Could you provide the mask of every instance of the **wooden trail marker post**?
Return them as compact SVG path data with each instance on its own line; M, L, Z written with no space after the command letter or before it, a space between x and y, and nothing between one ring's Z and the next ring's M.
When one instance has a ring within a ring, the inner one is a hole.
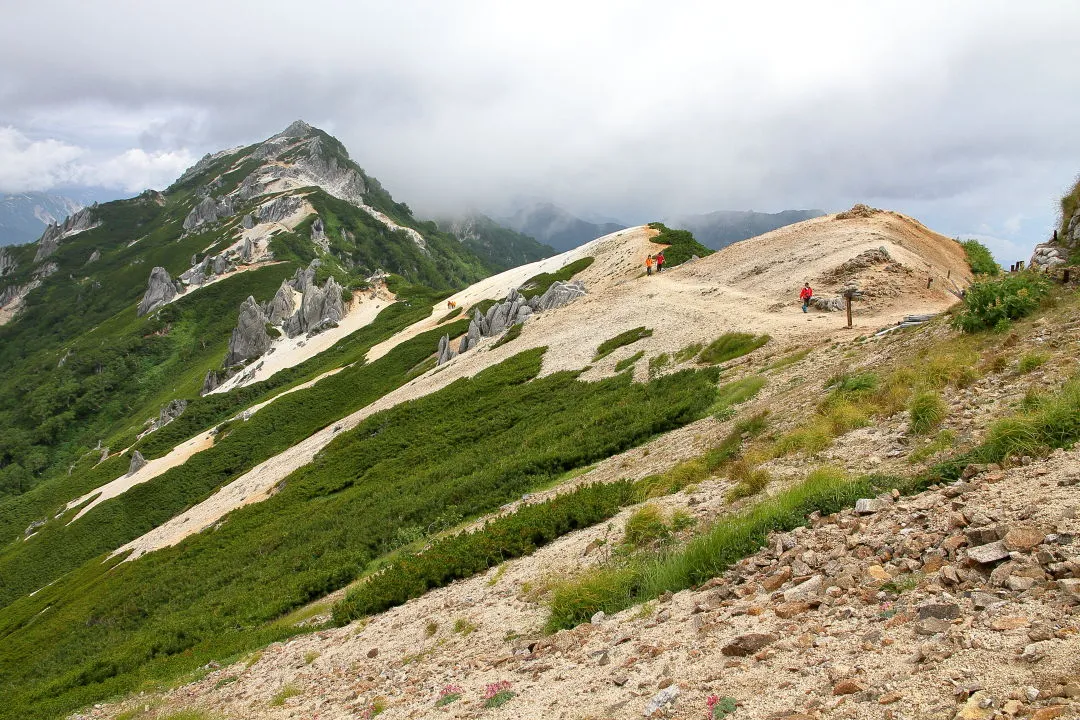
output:
M845 300L845 305L847 324L846 328L852 328L852 300L857 297L861 297L861 293L855 286L849 286L844 289L842 293Z

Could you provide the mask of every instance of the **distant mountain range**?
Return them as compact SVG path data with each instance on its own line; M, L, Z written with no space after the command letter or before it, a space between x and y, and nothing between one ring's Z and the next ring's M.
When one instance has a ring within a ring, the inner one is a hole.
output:
M713 249L720 249L735 242L757 236L784 226L827 214L825 210L812 209L810 210L787 210L776 213L763 213L752 211L718 211L705 214L685 216L664 220L669 226L691 231L699 242Z
M510 217L499 218L499 223L550 246L558 252L563 252L599 237L625 228L627 225L615 222L595 223L584 220L549 202L542 202L523 208Z
M533 262L556 254L556 250L550 246L542 243L531 237L505 227L484 214L474 212L461 217L452 219L441 219L437 221L439 229L449 233L459 240L463 245L493 267L509 268Z
M59 223L71 215L84 207L84 203L66 196L36 192L28 192L13 194L0 194L0 246L23 244L37 240L49 224Z

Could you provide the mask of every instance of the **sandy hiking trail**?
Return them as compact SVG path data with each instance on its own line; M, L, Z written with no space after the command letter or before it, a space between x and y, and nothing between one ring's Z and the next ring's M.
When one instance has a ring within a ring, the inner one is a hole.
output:
M551 272L580 257L593 256L596 262L575 277L584 281L588 295L565 306L534 315L524 325L520 338L493 350L497 338L484 338L476 348L394 390L373 403L327 426L288 450L261 463L202 502L113 552L132 551L128 559L174 544L217 523L230 511L271 496L275 487L291 473L305 465L338 434L351 430L370 415L439 390L458 379L471 376L527 349L546 346L541 375L588 367L600 342L642 324L655 330L653 336L610 354L582 376L589 381L614 373L615 363L641 350L648 357L676 351L692 343L707 343L726 332L768 333L778 346L801 342L815 344L852 339L898 321L908 314L941 312L958 300L938 281L927 290L927 276L948 277L960 284L970 283L970 272L959 244L898 213L880 212L871 217L840 220L828 216L785 227L651 277L644 276L644 258L661 247L650 241L658 232L642 225L605 236L566 253L488 278L452 297L464 308L485 298L503 298L508 290L541 272ZM873 266L852 275L869 293L855 308L853 329L847 329L843 313L801 312L797 291L809 279L819 296L838 291L847 280L833 278L837 267L866 251L884 248L894 260L890 268ZM368 352L368 362L381 357L398 344L436 326L446 311L445 302L434 305L431 315ZM635 379L647 379L647 362L637 362Z

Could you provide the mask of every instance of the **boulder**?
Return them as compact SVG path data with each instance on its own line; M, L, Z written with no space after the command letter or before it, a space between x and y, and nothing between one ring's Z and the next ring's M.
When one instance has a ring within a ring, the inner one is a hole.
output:
M845 309L844 297L831 297L813 296L810 301L810 306L818 310L828 312L833 312L840 311Z
M311 227L311 239L313 243L319 247L325 252L329 251L329 240L325 233L325 227L321 217L316 216Z
M101 255L99 250L95 249L91 254L88 259L86 264L91 264L101 259ZM2 271L0 271L0 275L3 275Z
M766 646L774 642L779 638L775 635L760 633L749 633L735 637L732 641L722 648L722 654L726 656L746 656L756 652Z
M250 263L254 261L255 247L250 237L249 238L245 238L240 255L241 262Z
M303 294L300 306L295 315L291 316L284 324L285 333L291 338L303 333L312 333L340 321L345 313L341 287L333 277L329 277L321 289L313 282L314 269L310 268L311 276L305 274L302 284L308 288Z
M133 452L129 465L127 475L132 475L146 465L148 463L138 450Z
M255 225L255 221L253 215L250 213L248 213L243 216L241 223L244 229L252 229Z
M151 272L148 282L148 287L137 309L137 315L142 316L164 305L177 296L178 292L176 285L166 270L162 267L155 267Z
M249 296L242 304L237 326L233 331L229 342L228 351L225 361L225 366L231 366L262 355L271 345L271 339L266 328L267 318L252 296Z
M969 548L967 554L968 558L972 561L979 564L989 564L1001 561L1009 557L1009 552L1001 541L996 541L990 543Z
M212 258L212 269L214 275L220 275L224 274L230 270L231 266L227 258L222 255Z
M207 196L194 207L185 218L182 226L185 231L189 231L206 224L214 222L234 214L234 210L231 198L226 196L219 199Z

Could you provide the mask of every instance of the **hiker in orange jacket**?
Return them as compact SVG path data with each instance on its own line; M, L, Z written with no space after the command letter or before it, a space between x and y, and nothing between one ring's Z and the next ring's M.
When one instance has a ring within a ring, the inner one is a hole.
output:
M808 306L813 295L813 291L808 282L803 285L805 286L800 293L800 298L802 302L802 309L804 313L808 313Z
M650 255L646 257L645 263L647 276L651 276L652 272L653 264L653 257Z

